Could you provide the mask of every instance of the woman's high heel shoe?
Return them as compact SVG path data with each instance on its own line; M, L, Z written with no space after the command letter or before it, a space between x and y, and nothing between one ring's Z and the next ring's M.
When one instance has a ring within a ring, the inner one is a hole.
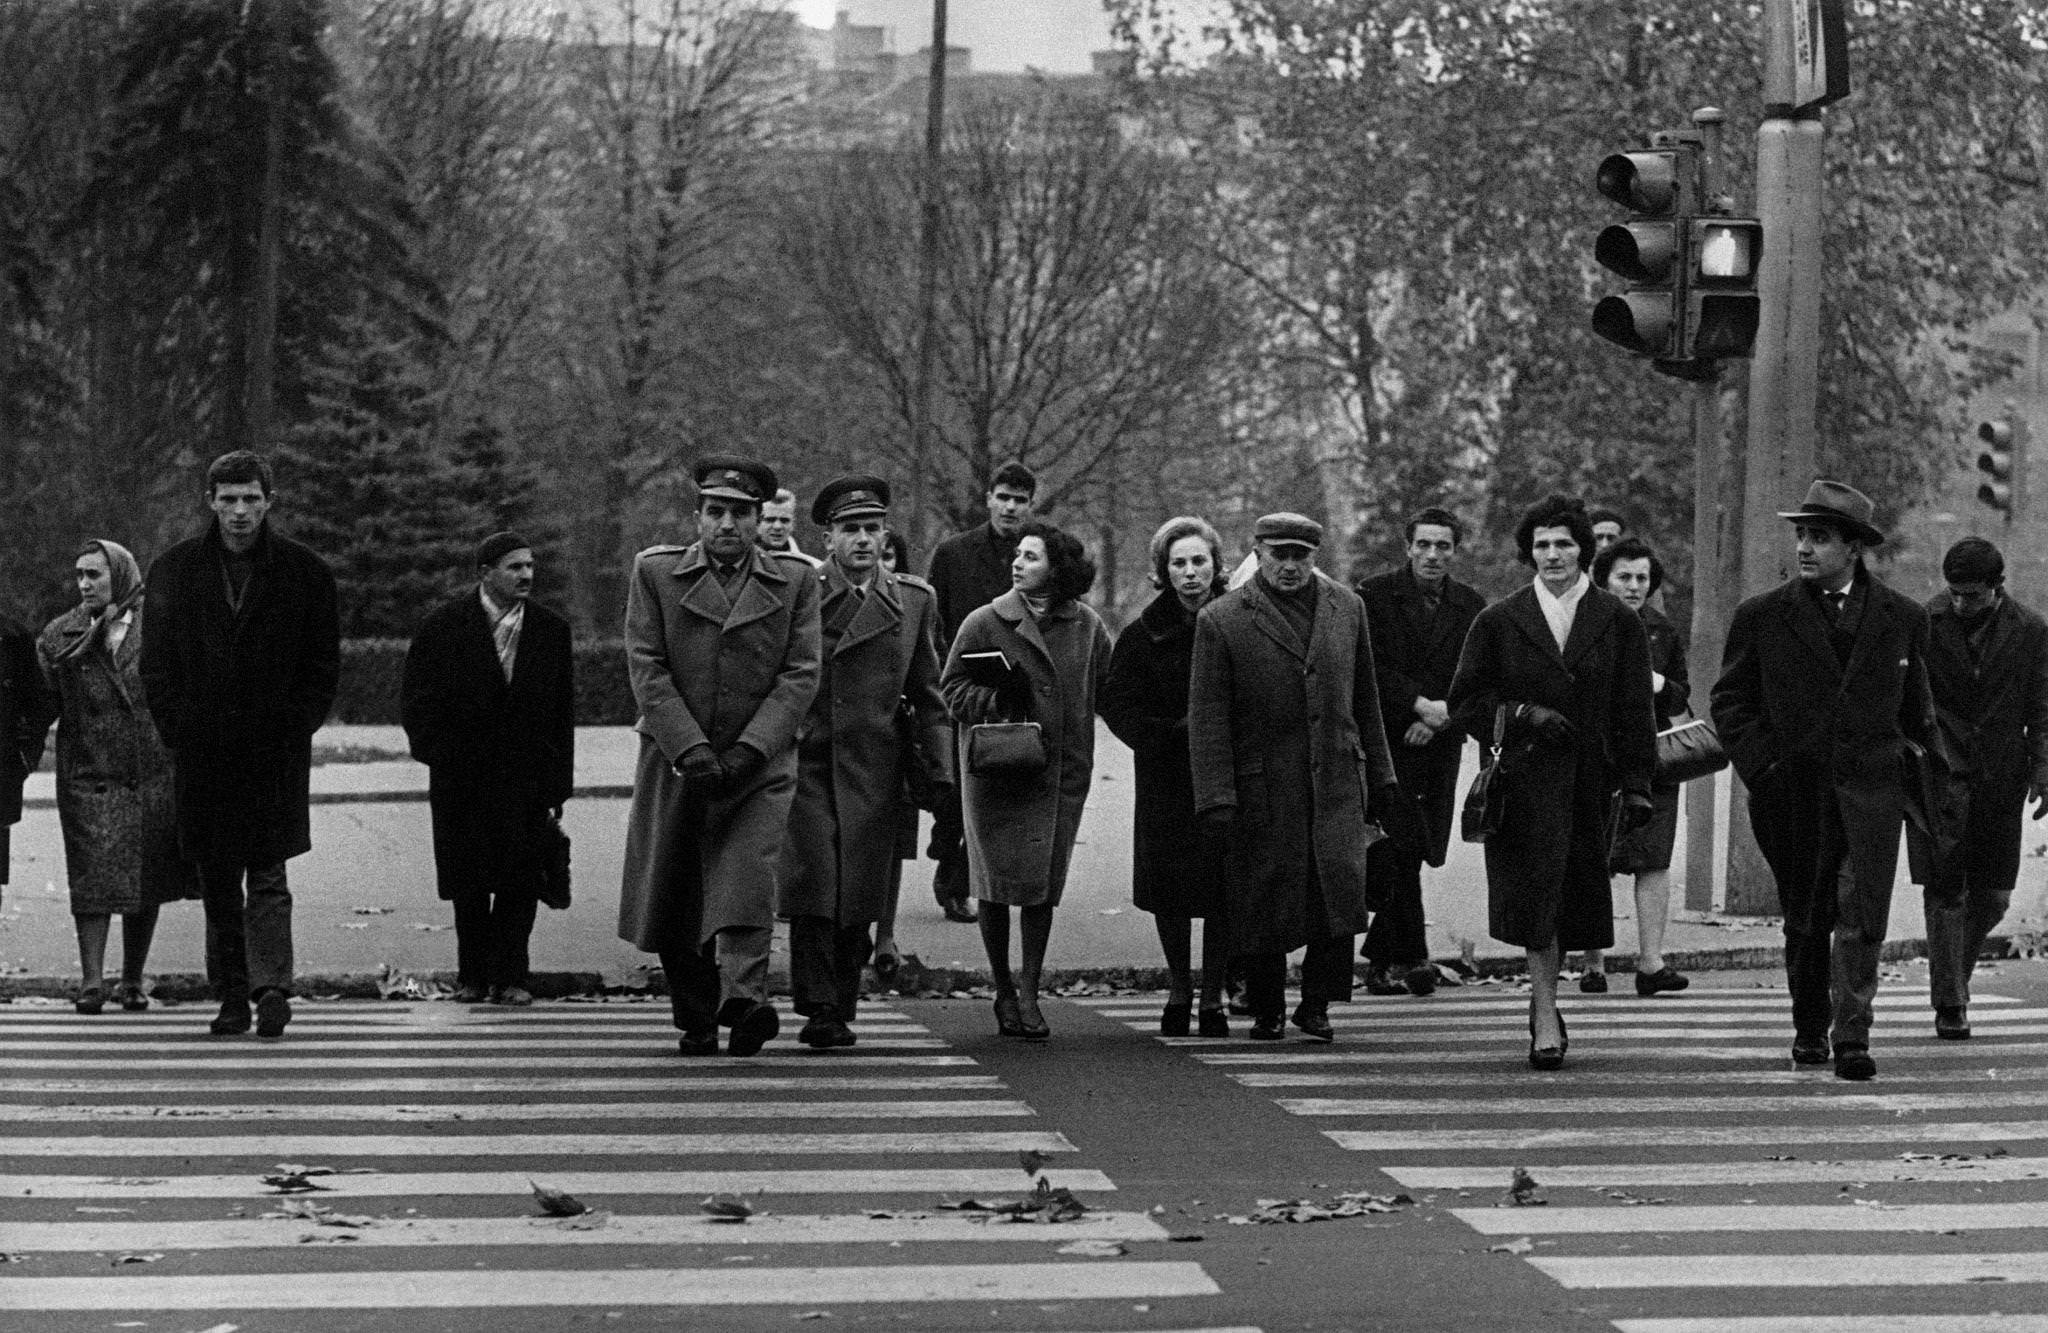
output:
M995 998L994 1011L998 1027L999 1036L1007 1038L1020 1038L1027 1035L1019 1013L1019 1003L1015 996Z
M1558 1045L1554 1047L1540 1047L1536 1046L1534 1015L1530 1015L1529 1024L1531 1041L1528 1059L1530 1067L1534 1070L1546 1072L1562 1069L1569 1044L1564 1021L1560 1011L1557 1015L1560 1036Z
M1040 1014L1035 1021L1024 1016L1020 1008L1018 1017L1019 1027L1018 1035L1026 1040L1039 1041L1048 1039L1051 1034L1051 1029ZM1037 1011L1037 1002L1034 995L1032 1011L1035 1015Z
M1180 1002L1166 1004L1162 1011L1159 1024L1159 1035L1166 1037L1185 1037L1189 1035L1193 1007L1190 1003Z

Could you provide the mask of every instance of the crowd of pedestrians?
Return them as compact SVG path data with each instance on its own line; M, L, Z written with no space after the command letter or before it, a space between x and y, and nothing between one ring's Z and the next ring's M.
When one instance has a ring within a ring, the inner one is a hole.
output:
M992 475L985 523L942 541L921 579L891 522L891 486L864 473L834 478L810 504L823 555L798 549L795 498L759 460L720 454L696 463L696 540L640 552L629 579L624 650L640 735L619 902L619 936L660 959L683 1055L752 1055L781 1031L766 989L773 927L786 920L798 1041L821 1051L854 1045L864 969L895 970L894 924L920 808L933 814L934 894L948 919L979 925L1003 1037L1050 1039L1040 995L1049 943L1092 780L1098 716L1136 755L1133 896L1154 918L1169 979L1160 1032L1228 1038L1235 1009L1254 1040L1335 1039L1329 1006L1352 999L1362 954L1367 993L1429 995L1439 982L1424 932L1422 874L1445 863L1453 832L1484 844L1489 933L1527 953L1529 1065L1562 1068L1571 1042L1557 992L1566 953L1582 953L1581 991L1606 990L1615 876L1633 876L1639 996L1686 989L1663 953L1680 782L1660 760L1660 746L1693 717L1684 638L1659 609L1663 562L1616 514L1553 494L1525 511L1514 537L1531 582L1492 604L1452 574L1467 534L1455 513L1426 507L1405 523L1405 563L1347 588L1318 568L1323 528L1299 513L1265 515L1235 575L1214 525L1195 515L1168 519L1149 543L1155 596L1116 641L1086 600L1097 570L1079 539L1033 516L1038 479L1016 462ZM264 458L236 451L206 472L207 526L143 568L119 543L95 538L74 558L78 603L37 634L0 622L0 884L23 785L56 721L57 790L81 967L78 1012L101 1013L111 920L122 918L121 1008L147 1009L146 959L163 904L201 899L217 1035L281 1036L292 1015L291 858L308 851L311 744L337 693L339 646L335 580L318 555L272 528L275 482ZM1923 606L1872 578L1864 556L1884 541L1868 496L1824 479L1786 513L1798 576L1738 608L1706 711L1749 795L1751 823L1783 907L1795 1063L1870 1079L1872 1006L1902 831L1926 904L1936 1034L1966 1039L1973 960L2013 893L2025 801L2048 809L2048 623L2010 597L1998 548L1970 537L1945 554L1945 590ZM427 765L438 892L454 912L460 1002L530 1005L528 942L540 904L568 906L560 818L574 786L574 681L569 625L533 599L535 552L516 532L478 543L472 585L425 616L405 658L401 715L414 756ZM1466 740L1478 741L1485 775L1459 799ZM1297 1002L1286 1006L1287 957L1302 951Z

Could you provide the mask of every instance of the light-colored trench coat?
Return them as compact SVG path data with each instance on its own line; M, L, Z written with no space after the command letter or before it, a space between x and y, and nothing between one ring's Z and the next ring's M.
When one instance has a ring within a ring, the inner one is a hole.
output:
M1075 838L1091 783L1097 693L1106 677L1113 644L1098 615L1084 604L1071 601L1049 609L1043 620L1033 620L1021 595L1013 590L969 614L952 646L941 686L958 729L958 754L971 889L976 898L1003 905L1028 906L1058 903L1062 893ZM961 664L963 654L998 649L1025 674L1031 697L1030 718L1042 726L1050 763L1032 777L981 777L968 771L969 727L990 719L973 702L982 695Z
M818 584L811 566L793 556L751 552L731 595L721 588L699 545L655 547L637 556L629 588L625 632L629 677L639 707L641 743L628 828L618 936L647 951L694 949L725 927L768 927L773 921L775 868L795 790L795 737L817 688L820 666ZM768 758L744 789L708 799L687 795L673 762L700 741L720 752L743 741Z
M906 802L904 767L909 760L897 724L899 702L907 701L912 711L914 739L935 779L950 781L952 731L938 687L935 593L924 579L877 570L866 596L859 601L836 562L827 560L818 574L821 624L828 626L822 680L799 738L797 788L779 884L779 913L832 918L841 926L876 922L885 908L898 827Z

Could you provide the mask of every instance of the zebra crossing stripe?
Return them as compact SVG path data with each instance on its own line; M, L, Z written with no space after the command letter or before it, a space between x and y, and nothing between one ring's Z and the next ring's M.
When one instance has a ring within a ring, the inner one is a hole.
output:
M0 1096L15 1094L155 1095L201 1093L302 1093L361 1094L543 1092L570 1093L649 1092L671 1097L679 1092L893 1091L944 1091L995 1090L1004 1086L995 1075L927 1075L867 1076L859 1072L863 1063L826 1061L819 1068L850 1071L797 1077L688 1074L683 1068L652 1069L637 1077L572 1079L512 1077L483 1078L289 1079L234 1080L228 1079L131 1080L126 1078L17 1080L0 1085Z
M2048 1314L1937 1314L1880 1314L1837 1316L1717 1316L1710 1318L1638 1318L1613 1321L1618 1333L2048 1333Z
M782 1195L895 1194L928 1196L1017 1194L1023 1181L1014 1165L1001 1168L769 1169L604 1172L547 1170L546 1182L594 1204L613 1196L701 1196L714 1193ZM262 1186L254 1173L147 1177L67 1175L0 1175L0 1197L55 1199L258 1199L279 1197ZM532 1172L475 1171L452 1172L340 1174L316 1177L316 1199L457 1196L531 1196ZM1106 1174L1090 1169L1048 1167L1041 1173L1051 1186L1087 1193L1116 1191Z
M1867 1288L1907 1286L1956 1286L1985 1282L2036 1284L2048 1281L2048 1251L2006 1253L1876 1254L1768 1254L1569 1257L1530 1257L1528 1262L1569 1289L1784 1288Z
M342 1228L299 1219L240 1219L192 1221L9 1223L6 1246L13 1254L144 1250L175 1251L292 1247L313 1242L342 1243L352 1249L450 1246L733 1245L1003 1242L1058 1244L1079 1240L1165 1242L1170 1234L1145 1213L1097 1213L1053 1227L988 1222L986 1215L951 1213L895 1215L780 1215L760 1211L740 1224L697 1215L592 1214L578 1220L541 1217L372 1219L367 1225Z
M1515 1151L1573 1148L1640 1147L1743 1147L1764 1144L1827 1144L1848 1138L1860 1144L1889 1143L2000 1142L2048 1138L2048 1121L1946 1123L1869 1123L1852 1126L1749 1124L1730 1126L1625 1126L1525 1130L1506 1127L1468 1130L1372 1131L1331 1130L1324 1133L1341 1147L1358 1151L1484 1150Z
M1563 1004L1561 1008L1571 1026L1606 1029L1639 1025L1712 1031L1707 1025L1742 1024L1745 1033L1760 1025L1791 1024L1789 1003L1751 1010L1694 1010L1673 1004L1623 1008L1601 1004ZM1439 1033L1458 1030L1491 1031L1526 1014L1526 1004L1513 1008L1461 1014L1424 1013L1380 1014L1355 1010L1332 1010L1330 1018L1333 1028L1389 1035L1410 1032ZM1996 1010L1971 1014L1972 1026L1978 1029L2023 1031L2048 1019L2048 1008ZM1912 1024L1924 1014L1926 1030L1932 1033L1932 1009L1878 1014L1880 1026ZM1157 1015L1143 1015L1127 1025L1139 1031L1152 1031Z
M1077 1151L1062 1133L1026 1132L843 1133L835 1134L714 1133L650 1135L608 1134L475 1134L454 1136L322 1135L193 1136L185 1135L15 1137L7 1141L8 1155L21 1157L249 1157L269 1161L398 1157L707 1154L999 1153Z
M1567 1002L1593 1007L1664 1012L1705 1007L1789 1009L1789 999L1784 989L1771 990L1693 987L1680 996L1649 998L1619 994L1579 999L1566 995ZM1370 997L1352 1002L1369 1012L1428 1013L1463 1007L1527 1009L1528 990L1490 988L1472 994L1446 988L1429 997ZM1123 996L1111 998L1073 997L1065 1001L1111 1017L1158 1018L1159 1001L1142 997ZM1931 1008L1930 991L1910 988L1881 990L1873 1002L1879 1008L1906 1007ZM1971 996L1970 1005L1973 1019L1986 1007L2022 1004L2017 997L1984 994Z
M1373 1047L1423 1045L1439 1049L1448 1043L1504 1043L1519 1033L1526 1041L1526 1031L1505 1014L1498 1023L1477 1025L1462 1019L1456 1027L1418 1031L1406 1023L1398 1027L1354 1021L1332 1021L1341 1041L1355 1034L1356 1039ZM1759 1021L1739 1026L1709 1027L1693 1023L1661 1027L1641 1024L1638 1018L1624 1018L1607 1025L1567 1008L1562 1011L1568 1026L1603 1040L1693 1039L1730 1041L1757 1040L1779 1025L1785 1029L1785 1045L1790 1043L1790 1013L1768 1022ZM2048 1023L2018 1023L1993 1028L1972 1019L1977 1046L1992 1045L2006 1038L2048 1036ZM1888 1029L1880 1022L1873 1035L1879 1042L1892 1035L1933 1038L1931 1017L1923 1032L1918 1029ZM1161 1043L1176 1046L1214 1046L1217 1038L1160 1038Z
M1739 1095L1680 1097L1589 1097L1560 1100L1520 1098L1281 1098L1276 1103L1292 1114L1304 1116L1422 1116L1660 1114L1818 1112L1854 1111L1885 1114L2003 1108L2040 1108L2045 1098L2040 1090L2003 1093L1961 1093L1939 1094L1834 1092L1840 1084L1831 1080L1807 1095Z
M1034 1116L1028 1104L1017 1100L738 1102L695 1102L666 1100L655 1102L571 1103L567 1102L311 1105L289 1104L248 1105L184 1104L0 1105L0 1123L66 1124L114 1121L186 1124L213 1121L417 1123L461 1123L520 1120L741 1119L938 1119Z
M1653 1088L1659 1086L1697 1087L1701 1081L1697 1070L1650 1071L1572 1068L1555 1075L1518 1080L1537 1086ZM2018 1086L2048 1082L2048 1069L2003 1070L1995 1068L1910 1072L1900 1071L1888 1060L1883 1081L1886 1088L1928 1083L1948 1088L1963 1084ZM1228 1073L1232 1080L1247 1088L1342 1087L1386 1089L1394 1084L1387 1075L1367 1073L1291 1072ZM1820 1096L1825 1088L1835 1086L1824 1071L1781 1068L1742 1072L1744 1084L1805 1087ZM1430 1088L1468 1087L1499 1090L1504 1082L1500 1073L1432 1073ZM1278 1064L1282 1061L1260 1057L1238 1063ZM103 1091L120 1091L121 1084L109 1082ZM1221 1063L1227 1056L1203 1063Z
M2048 1224L2048 1201L1995 1204L1885 1204L1879 1208L1846 1203L1811 1206L1789 1205L1734 1205L1688 1206L1661 1203L1647 1207L1561 1207L1494 1209L1453 1209L1452 1214L1483 1235L1581 1235L1719 1232L1829 1232L1884 1233L2037 1228Z
M1622 1187L1755 1186L1937 1181L1960 1184L1988 1183L2048 1178L2048 1157L2015 1156L1938 1158L1929 1153L1924 1160L1882 1159L1801 1161L1791 1160L1656 1163L1548 1164L1533 1168L1542 1185L1558 1187ZM1507 1190L1506 1168L1499 1166L1379 1165L1375 1167L1408 1189ZM1845 1131L1847 1137L1860 1137L1860 1129Z
M1490 1047L1467 1049L1390 1050L1378 1046L1376 1037L1363 1038L1355 1050L1302 1042L1277 1045L1277 1049L1237 1052L1221 1051L1195 1057L1203 1063L1275 1065L1352 1064L1454 1066L1460 1064L1521 1065L1526 1049L1526 1030L1518 1032L1505 1026L1489 1036ZM1611 1046L1587 1041L1583 1055L1648 1060L1728 1063L1758 1062L1781 1068L1789 1061L1790 1030L1769 1045L1725 1046L1689 1046L1675 1040L1696 1034L1680 1031L1651 1034L1665 1038L1661 1044ZM1886 1033L1880 1028L1874 1052L1886 1074L1917 1061L1964 1061L2009 1060L2027 1056L2029 1065L2048 1053L2048 1043L1990 1041L1982 1028L1971 1042L1935 1042L1930 1034L1924 1045L1885 1044ZM1216 1041L1191 1038L1157 1038L1162 1046L1216 1048ZM1736 1035L1755 1039L1761 1034L1747 1029ZM1580 1061L1575 1042L1573 1061Z
M1066 1263L873 1265L828 1267L619 1269L293 1273L287 1282L269 1274L161 1277L123 1273L78 1277L0 1279L0 1309L47 1311L325 1310L662 1306L688 1307L1043 1300L1052 1292L1062 1300L1152 1298L1219 1295L1222 1291L1195 1262L1140 1262L1112 1264Z
M92 1061L11 1057L6 1061L9 1070L75 1070L109 1066L130 1070L190 1071L204 1069L378 1070L393 1069L502 1069L507 1062L506 1054L308 1058L290 1054L295 1049L288 1040L280 1045L195 1046L191 1057ZM869 1067L880 1065L929 1068L973 1066L974 1057L963 1055L870 1055L861 1050L827 1055L790 1045L766 1047L754 1057L695 1057L684 1063L672 1043L655 1037L642 1052L625 1052L604 1056L560 1056L548 1058L550 1068L617 1071L621 1065L643 1062L677 1070L711 1068L756 1067L795 1059ZM943 1038L909 1038L874 1043L874 1047L911 1048L944 1048ZM248 1053L215 1053L228 1050Z

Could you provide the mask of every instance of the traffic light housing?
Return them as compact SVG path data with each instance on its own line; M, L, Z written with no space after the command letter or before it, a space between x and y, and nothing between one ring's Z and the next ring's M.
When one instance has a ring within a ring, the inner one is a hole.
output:
M1977 433L1983 447L1977 455L1976 469L1985 475L1976 492L1979 502L2000 513L2008 524L2016 519L2021 499L2020 478L2028 433L2026 425L2009 403L2002 417L1980 422Z
M1631 282L1628 290L1598 301L1592 313L1592 327L1599 336L1651 361L1657 370L1687 379L1706 378L1721 359L1750 357L1761 320L1756 278L1763 242L1761 221L1709 211L1700 187L1700 147L1696 136L1669 132L1655 136L1652 148L1607 156L1596 171L1596 188L1606 198L1632 211L1629 220L1604 227L1595 241L1595 261Z

